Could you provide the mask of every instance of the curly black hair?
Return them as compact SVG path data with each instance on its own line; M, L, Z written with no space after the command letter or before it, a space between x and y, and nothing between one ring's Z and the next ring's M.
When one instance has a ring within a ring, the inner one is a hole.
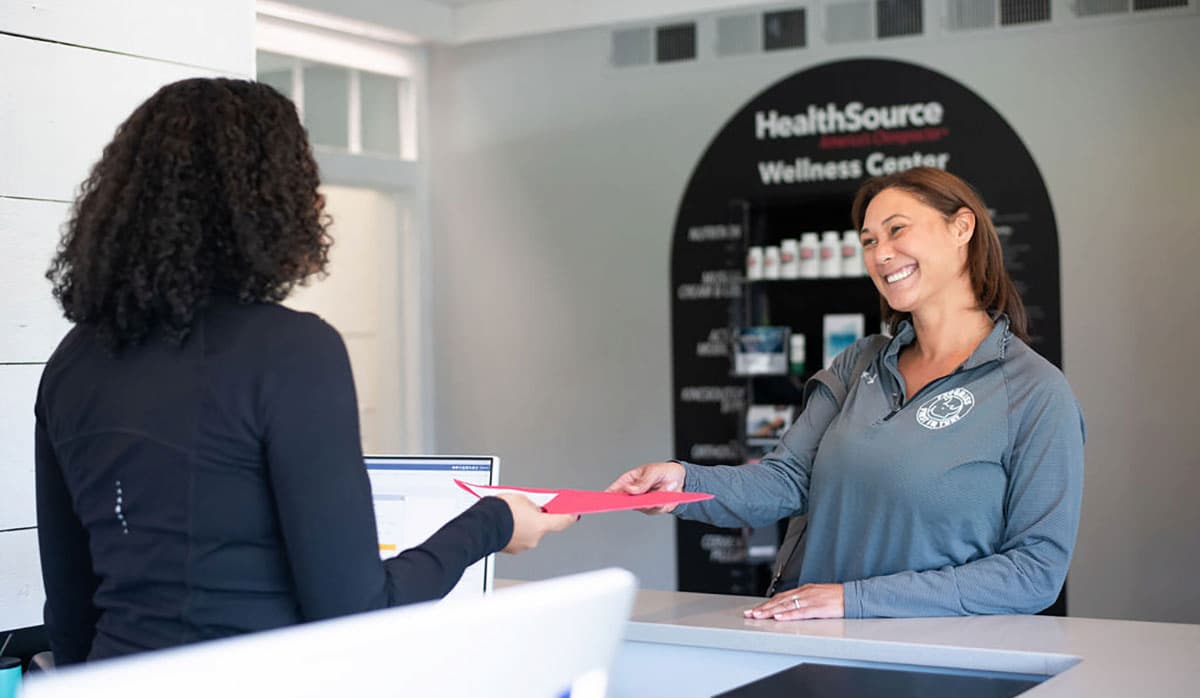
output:
M214 292L227 291L243 302L282 300L302 279L324 272L331 243L316 163L292 102L271 87L257 82L219 78L185 80L162 87L121 124L82 187L47 275L68 321L94 326L102 340L113 350L143 341L151 332L161 332L170 342L182 343Z

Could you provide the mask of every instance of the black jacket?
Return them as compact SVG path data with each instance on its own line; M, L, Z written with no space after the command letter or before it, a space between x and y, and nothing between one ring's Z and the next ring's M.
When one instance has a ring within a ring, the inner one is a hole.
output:
M111 357L88 326L78 326L66 336L46 366L37 397L36 460L39 541L46 594L46 621L57 663L64 665L442 597L454 586L467 566L506 545L512 533L512 516L505 502L487 497L437 532L424 544L381 563L368 478L362 460L355 394L346 350L338 332L317 317L271 304L244 305L219 296L203 311L182 348L154 338Z

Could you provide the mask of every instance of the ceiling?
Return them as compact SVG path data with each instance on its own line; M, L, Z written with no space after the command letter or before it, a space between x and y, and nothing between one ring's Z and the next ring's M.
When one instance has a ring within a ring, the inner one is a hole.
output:
M457 8L469 5L476 5L491 2L499 2L504 0L432 0L430 1L439 4Z
M317 15L341 18L414 37L424 42L459 44L592 27L635 23L740 8L800 4L792 0L406 0L258 0L259 12L269 14L295 8Z

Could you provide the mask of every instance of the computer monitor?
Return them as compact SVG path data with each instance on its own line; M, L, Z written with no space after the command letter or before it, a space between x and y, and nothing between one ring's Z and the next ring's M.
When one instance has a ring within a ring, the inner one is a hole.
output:
M385 610L78 666L30 677L23 687L22 698L118 697L123 698L189 698L285 696L297 698L328 698L332 696L436 696L448 698L562 698L598 698L605 695L608 676L632 606L635 582L631 573L615 568L504 588L482 598L466 598Z
M472 484L498 485L499 459L491 456L427 456L367 455L364 460L371 484L381 557L388 558L402 551L419 545L437 530L476 502L477 498L456 485L455 478ZM494 577L494 556L489 556L467 568L459 582L446 598L478 596L491 591Z

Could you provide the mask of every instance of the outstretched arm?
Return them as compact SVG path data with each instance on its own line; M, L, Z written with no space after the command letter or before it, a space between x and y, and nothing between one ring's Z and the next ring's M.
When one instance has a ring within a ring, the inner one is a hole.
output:
M758 463L734 466L704 466L685 463L685 491L712 493L715 499L680 506L675 512L682 518L696 520L723 527L758 527L770 525L781 519L806 512L812 468L817 449L828 425L838 413L839 407L831 392L821 383L813 390L803 411L772 451Z
M264 449L281 531L302 615L309 621L438 598L454 587L467 566L507 545L513 533L513 518L505 501L487 497L444 526L422 544L382 563L379 557L377 534L369 480L363 464L355 393L348 356L338 332L314 317L301 338L289 343L287 353L272 357L271 369L264 378L260 402L265 424Z

